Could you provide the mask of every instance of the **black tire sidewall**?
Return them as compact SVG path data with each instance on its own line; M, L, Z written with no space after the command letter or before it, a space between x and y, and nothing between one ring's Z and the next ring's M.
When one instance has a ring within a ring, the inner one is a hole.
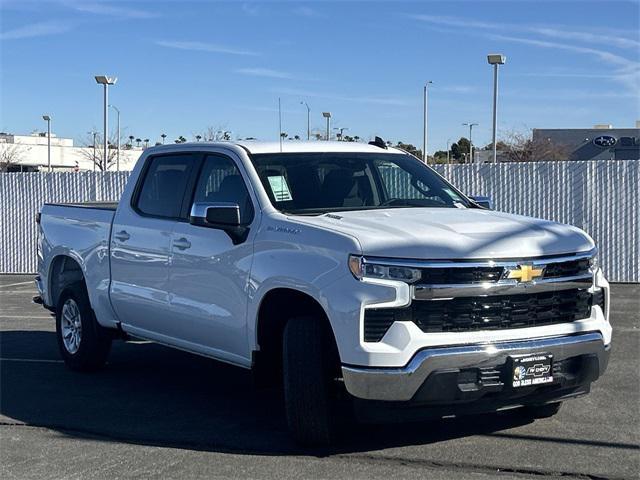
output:
M56 310L56 335L61 356L68 367L77 371L90 371L98 369L104 365L110 348L111 338L107 332L97 324L84 285L74 285L65 289L61 295ZM62 336L62 314L63 306L68 299L73 299L78 307L81 319L82 331L80 343L78 350L72 354L65 348Z

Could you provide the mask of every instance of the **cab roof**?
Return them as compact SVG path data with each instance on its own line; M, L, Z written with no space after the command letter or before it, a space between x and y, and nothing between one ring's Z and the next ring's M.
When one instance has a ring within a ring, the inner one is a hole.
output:
M245 141L232 142L244 148L253 154L274 153L286 153L337 152L370 153L379 153L383 152L390 153L405 153L400 150L390 147L386 149L377 146L359 142L318 141L283 141L281 146L279 142Z

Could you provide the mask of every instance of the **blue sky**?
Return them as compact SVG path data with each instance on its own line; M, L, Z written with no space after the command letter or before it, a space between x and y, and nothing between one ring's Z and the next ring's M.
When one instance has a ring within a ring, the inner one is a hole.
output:
M117 75L118 83L111 91L111 102L121 108L123 133L156 141L164 131L170 140L182 134L189 139L209 126L230 129L235 136L278 139L277 102L282 97L283 131L306 137L306 108L299 103L306 100L312 109L312 128L323 129L322 111L332 111L335 127L349 127L346 133L367 139L376 134L394 141L422 142L422 84L431 79L429 118L430 153L468 132L462 122L475 122L474 143L485 145L491 137L492 72L486 61L486 53L501 52L508 56L500 77L499 133L530 128L589 127L597 123L610 123L618 127L633 127L640 118L640 6L639 2L590 1L481 1L365 2L65 1L0 0L1 83L0 130L21 133L44 128L42 113L52 114L54 134L81 140L92 127L101 130L102 92L92 79L95 74Z

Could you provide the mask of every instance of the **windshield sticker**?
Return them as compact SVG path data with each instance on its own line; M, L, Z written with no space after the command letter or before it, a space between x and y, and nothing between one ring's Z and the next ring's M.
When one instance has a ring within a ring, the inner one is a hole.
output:
M290 192L289 187L286 180L284 176L280 175L276 176L269 176L268 178L269 184L274 196L276 202L292 201L293 199Z

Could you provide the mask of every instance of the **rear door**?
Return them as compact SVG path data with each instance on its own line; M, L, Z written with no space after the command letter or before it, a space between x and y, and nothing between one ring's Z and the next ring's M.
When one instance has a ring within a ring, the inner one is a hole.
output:
M246 313L248 298L248 280L253 250L252 240L256 230L254 226L257 222L253 200L243 176L236 163L231 157L221 154L207 154L204 159L193 196L192 202L221 203L234 203L239 205L241 222L248 225L248 232L244 238L235 240L223 230L186 223L178 223L173 232L173 237L170 269L171 315L184 321L189 329L188 338L189 343L185 348L239 364L247 364L248 356Z
M167 337L180 337L185 329L180 323L172 321L169 305L168 272L172 233L177 223L186 220L182 213L185 194L195 172L200 155L191 153L178 153L150 156L146 161L130 203L120 205L113 223L111 243L111 302L118 317L127 330L145 337L163 340Z

